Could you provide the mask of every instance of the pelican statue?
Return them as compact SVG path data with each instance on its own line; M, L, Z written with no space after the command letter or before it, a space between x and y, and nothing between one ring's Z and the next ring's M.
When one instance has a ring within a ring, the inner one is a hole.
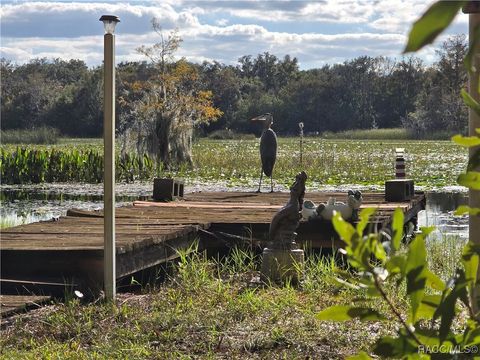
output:
M260 178L259 187L256 193L260 193L261 186L263 174L270 177L271 181L271 192L273 192L273 180L272 176L273 170L275 164L277 151L277 138L275 132L270 128L273 123L273 114L267 113L251 119L251 121L261 121L264 125L264 129L261 136L260 141L260 152L262 167Z

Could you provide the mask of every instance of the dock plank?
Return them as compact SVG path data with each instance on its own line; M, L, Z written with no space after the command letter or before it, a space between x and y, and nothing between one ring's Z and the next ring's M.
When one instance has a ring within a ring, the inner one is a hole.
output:
M49 296L37 296L15 295L0 295L0 312L2 318L10 315L14 313L20 312L32 307L38 307L43 304L49 301L52 298Z

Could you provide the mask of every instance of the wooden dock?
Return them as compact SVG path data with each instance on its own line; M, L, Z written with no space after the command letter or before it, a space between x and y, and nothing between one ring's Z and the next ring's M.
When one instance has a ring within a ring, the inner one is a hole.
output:
M176 258L178 249L186 248L199 238L202 248L220 247L248 239L256 243L264 241L272 216L288 201L289 193L199 192L185 195L184 200L162 203L138 201L129 206L116 209L116 242L117 278L122 278L142 270ZM29 282L49 282L53 284L65 284L65 287L96 290L101 288L103 280L103 211L85 211L73 209L58 220L35 223L2 230L0 234L1 262L1 279ZM418 212L425 208L425 195L417 192L411 201L397 203L385 202L383 193L364 193L362 207L375 207L377 212L370 225L372 230L389 227L393 210L400 207L405 215L405 222L415 221ZM331 223L324 221L301 222L298 232L297 242L305 243L314 248L323 248L341 245L333 230ZM317 204L327 201L329 197L335 197L339 201L345 201L346 193L317 193L306 193L305 200L310 200Z

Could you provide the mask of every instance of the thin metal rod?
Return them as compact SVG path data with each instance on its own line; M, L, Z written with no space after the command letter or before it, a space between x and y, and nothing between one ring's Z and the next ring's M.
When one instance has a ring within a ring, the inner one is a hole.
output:
M113 34L105 34L104 37L104 287L106 300L114 301L116 297L116 270L115 247L115 56L114 52L115 42L115 38Z

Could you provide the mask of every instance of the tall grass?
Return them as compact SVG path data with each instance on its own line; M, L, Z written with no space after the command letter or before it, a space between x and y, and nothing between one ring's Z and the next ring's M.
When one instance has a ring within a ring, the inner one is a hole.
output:
M298 138L279 138L277 158L273 174L275 182L288 185L299 171L304 170L309 175L308 185L381 184L395 176L395 147L404 147L406 152L406 168L407 176L415 180L416 184L434 186L455 185L457 176L467 164L467 151L451 142L399 140L335 140L307 137L303 143L303 163L300 163L300 143ZM181 173L182 177L209 180L222 180L241 185L258 181L261 167L258 140L242 140L238 141L224 140L203 140L193 146L194 169Z
M59 142L60 133L58 129L43 126L39 128L33 129L6 130L0 132L0 142L3 144L55 144Z
M419 185L436 186L454 185L458 175L467 165L467 150L447 141L380 140L333 140L309 137L303 140L302 164L300 161L300 143L298 138L279 138L277 160L274 170L274 179L278 184L289 185L299 171L305 170L309 177L309 184L318 185L367 184L380 184L394 176L395 154L395 147L404 147L406 152L406 174ZM250 186L258 181L261 166L258 140L218 140L202 139L193 145L194 168L182 165L168 172L153 162L150 157L130 154L123 158L117 156L117 172L119 181L147 180L160 174L164 176L176 176L195 181L214 182L223 181L235 186ZM2 146L0 152L3 183L70 181L101 182L103 147L99 144L83 143L78 145L67 144L51 146L40 145L30 146Z
M30 147L2 148L0 150L0 174L3 183L17 184L26 183L59 182L66 182L70 181L96 183L103 182L103 152L93 148L82 150L73 147L61 148L45 148L37 149ZM118 154L116 158L116 177L118 181L129 181L149 179L161 170L161 166L157 166L153 160L147 155L139 156L127 153L123 155Z
M208 134L208 138L214 140L250 140L255 139L255 134L237 133L229 129L220 129L222 130L218 130L211 132L213 133Z
M420 139L427 140L448 140L455 134L447 131L439 131L422 134L415 134L408 130L403 128L384 128L380 129L356 129L337 132L325 132L321 134L321 137L325 139L339 139L362 140L416 140Z
M166 281L140 294L118 294L116 303L95 303L83 304L72 298L64 304L58 303L21 317L0 331L0 357L7 359L67 358L84 359L130 359L217 358L277 358L296 359L315 358L342 359L361 350L366 350L377 338L394 332L397 324L390 320L368 323L353 321L343 323L321 322L314 314L331 305L366 301L366 290L358 288L347 289L337 285L336 272L341 270L332 257L308 256L304 268L304 280L300 288L272 286L258 282L259 259L254 252L244 249L233 249L228 256L220 260L209 258L194 245L179 252L179 259L175 262L173 271ZM458 249L454 239L446 238L447 243L428 243L429 258L432 263L441 262L454 263L457 251L441 251L444 246L450 249ZM386 289L398 310L405 314L407 299L403 298L396 283ZM375 299L376 310L387 313L386 305Z
M466 240L457 235L443 234L439 234L439 236L430 236L427 240L426 249L427 247L427 259L430 270L442 278L446 282L455 275L455 270L461 265L460 261L463 248L468 240Z
M411 135L407 131L406 129L400 128L386 128L384 129L359 129L349 130L338 132L330 132L330 131L322 133L321 137L325 139L342 139L365 140L404 140L411 139Z

